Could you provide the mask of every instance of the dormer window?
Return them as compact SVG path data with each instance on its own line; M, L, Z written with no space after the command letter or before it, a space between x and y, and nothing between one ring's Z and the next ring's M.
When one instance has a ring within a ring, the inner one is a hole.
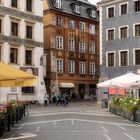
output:
M55 7L59 9L62 9L62 0L56 0Z
M96 18L96 11L95 10L91 10L91 15L90 13L91 18L97 19Z
M80 5L75 5L75 13L80 14Z

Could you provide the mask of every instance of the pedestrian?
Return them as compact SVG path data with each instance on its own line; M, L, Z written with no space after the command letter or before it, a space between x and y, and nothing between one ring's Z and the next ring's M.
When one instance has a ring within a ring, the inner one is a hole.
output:
M59 104L62 105L62 98L60 94L59 94L56 99L56 103L57 107Z
M49 103L49 97L47 93L45 93L44 98L44 103L46 107Z

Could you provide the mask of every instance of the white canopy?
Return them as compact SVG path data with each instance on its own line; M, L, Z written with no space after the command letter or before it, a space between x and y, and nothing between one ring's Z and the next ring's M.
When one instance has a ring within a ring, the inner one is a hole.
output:
M126 74L115 78L114 78L101 83L97 84L98 87L116 87L120 88L118 87L125 88L140 88L140 75L138 75L131 73Z

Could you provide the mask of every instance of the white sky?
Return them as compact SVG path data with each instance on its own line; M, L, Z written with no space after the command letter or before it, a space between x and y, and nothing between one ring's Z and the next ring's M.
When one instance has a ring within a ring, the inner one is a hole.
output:
M101 0L87 0L93 4L95 4Z

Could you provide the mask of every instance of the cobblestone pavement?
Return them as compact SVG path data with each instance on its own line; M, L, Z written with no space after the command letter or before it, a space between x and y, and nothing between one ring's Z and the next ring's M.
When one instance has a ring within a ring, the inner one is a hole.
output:
M25 118L18 124L17 124L11 132L6 134L3 138L4 139L10 140L14 139L35 140L140 140L140 125L137 123L131 122L127 120L108 112L108 109L102 109L100 104L96 104L92 102L79 102L77 103L70 103L68 107L64 107L60 106L56 107L55 105L50 105L46 107L42 106L32 106L28 107L29 115L29 116Z

